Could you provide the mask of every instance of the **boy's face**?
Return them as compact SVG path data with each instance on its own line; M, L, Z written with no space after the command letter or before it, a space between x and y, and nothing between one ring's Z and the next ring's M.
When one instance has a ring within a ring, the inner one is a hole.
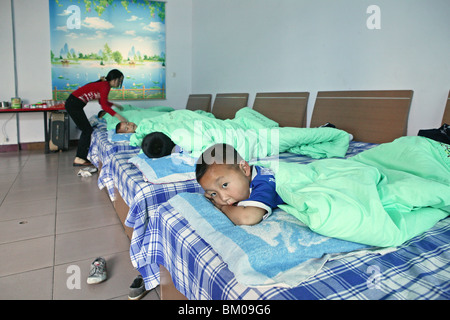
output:
M199 182L202 187L205 191L205 196L219 206L228 205L232 205L238 202L249 198L250 192L249 188L251 179L251 172L250 167L246 161L242 161L239 165L239 168L231 165L217 164L212 164L208 169Z
M137 126L135 123L131 122L121 122L120 125L119 131L116 133L135 133Z

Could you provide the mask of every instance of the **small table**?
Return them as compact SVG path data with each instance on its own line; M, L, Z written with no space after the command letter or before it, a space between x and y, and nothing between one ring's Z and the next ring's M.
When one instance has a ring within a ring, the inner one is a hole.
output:
M50 136L48 122L47 112L56 111L65 111L64 105L58 105L53 107L41 108L20 108L16 109L10 108L5 109L0 107L0 114L5 113L16 113L17 140L19 150L21 150L20 138L19 121L19 113L23 113L42 112L44 116L44 127L45 133L44 131L45 141L45 153L49 153L49 146Z

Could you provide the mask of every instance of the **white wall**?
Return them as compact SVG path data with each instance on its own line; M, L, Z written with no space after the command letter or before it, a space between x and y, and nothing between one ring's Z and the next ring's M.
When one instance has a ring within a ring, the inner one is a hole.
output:
M13 0L15 17L16 52L18 80L17 93L25 103L35 103L52 97L51 92L50 35L48 0ZM129 103L141 107L160 105L170 106L176 108L185 108L188 96L191 92L192 66L192 0L172 0L166 3L166 27L167 33L166 46L167 54L166 58L167 100L145 101L118 101L123 104ZM12 47L12 31L11 0L0 0L0 39L2 46L0 53L0 68L2 72L0 79L0 101L8 101L15 96L14 75L14 59ZM20 142L31 142L44 141L43 116L40 112L35 114L20 114ZM16 118L10 114L0 114L0 145L17 143L16 134ZM90 102L85 109L88 116L95 114L101 109L97 102ZM77 138L79 133L72 124L71 139ZM10 137L9 142L5 141L6 136Z
M450 26L448 18L450 4L449 0L369 0L225 0L193 0L193 69L192 88L194 93L250 92L249 106L253 105L254 96L258 92L283 91L307 91L311 93L308 109L308 124L310 120L317 91L332 90L380 90L411 89L415 91L410 113L408 135L416 135L419 129L439 126L450 87ZM365 24L370 15L366 11L371 4L378 5L381 11L381 30L369 30Z
M413 89L414 94L409 121L408 135L416 135L419 129L439 126L450 87L450 31L448 19L450 4L449 0L340 0L169 0L166 5L167 49L167 101L132 101L136 106L165 105L183 109L189 93L250 92L250 106L257 92L272 91L307 91L311 92L308 114L309 122L317 90L376 90ZM18 95L27 102L37 102L51 97L50 41L48 0L13 0L15 9L18 80ZM9 100L15 95L12 46L11 0L0 0L0 39L2 46L0 53L0 101ZM44 141L42 114L20 115L21 142ZM15 117L0 114L0 145L16 143ZM381 8L381 30L370 30L366 27L367 7L374 4ZM90 103L85 109L90 116L99 110L98 104ZM9 136L10 141L5 143L3 131Z

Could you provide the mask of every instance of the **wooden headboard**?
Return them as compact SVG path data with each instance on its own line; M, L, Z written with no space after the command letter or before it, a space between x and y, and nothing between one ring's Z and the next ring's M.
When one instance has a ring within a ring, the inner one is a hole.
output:
M247 106L249 94L247 93L229 93L225 94L224 93L220 94L217 94L213 105L212 112L215 117L222 120L227 119L232 119L235 117L235 113L240 109Z
M189 95L186 107L187 110L193 110L191 111L198 110L202 110L207 112L211 112L211 107L212 95L210 94L192 94L190 95Z
M309 92L289 92L285 93L281 92L275 93L257 93L254 103L253 109L259 112L269 118L277 122L281 127L306 127L306 114Z
M390 91L335 91L319 92L316 99L311 121L310 127L317 127L328 122L332 123L339 129L345 130L353 135L355 141L360 141L374 143L381 143L390 142L397 138L407 134L407 122L413 94L413 90L394 90Z
M442 120L442 124L444 124L445 123L450 125L450 92L449 90L449 95L447 99L446 107L444 111L443 119Z

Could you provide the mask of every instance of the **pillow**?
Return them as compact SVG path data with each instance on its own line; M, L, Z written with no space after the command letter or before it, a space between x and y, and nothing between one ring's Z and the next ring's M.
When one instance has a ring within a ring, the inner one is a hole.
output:
M132 134L134 133L116 133L115 129L110 129L112 130L108 130L108 141L113 143L116 142L129 142Z
M169 183L192 180L196 179L195 176L195 159L182 153L173 153L170 155L160 158L149 158L143 153L139 153L139 154L129 159L128 162L134 164L142 173L145 181L156 184Z

